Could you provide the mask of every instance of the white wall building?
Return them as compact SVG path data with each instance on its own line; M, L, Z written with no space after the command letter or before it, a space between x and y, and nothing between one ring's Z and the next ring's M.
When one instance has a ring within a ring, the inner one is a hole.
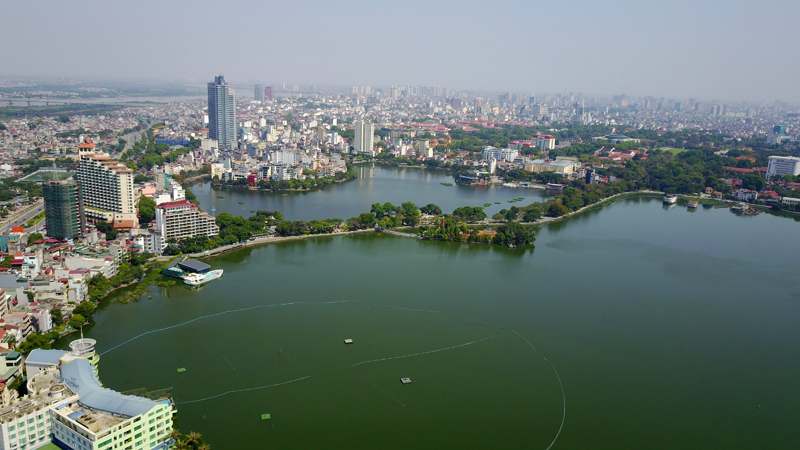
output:
M79 164L76 176L80 184L80 190L86 216L89 220L97 220L110 222L117 228L134 228L138 226L138 218L134 199L135 191L133 187L133 171L120 162L112 160L108 154L94 151L94 145L87 137L79 147L81 151Z
M354 143L355 153L360 154L367 154L370 156L375 156L374 147L374 125L370 122L366 120L359 120L355 122L355 130Z
M488 146L483 148L482 153L482 159L489 161L493 158L499 160L503 160L508 162L512 162L516 159L519 154L518 150L506 148L507 149L500 149L492 146Z
M795 176L800 175L800 158L796 157L770 156L768 159L768 166L766 174L767 179L773 176L783 176L789 174Z

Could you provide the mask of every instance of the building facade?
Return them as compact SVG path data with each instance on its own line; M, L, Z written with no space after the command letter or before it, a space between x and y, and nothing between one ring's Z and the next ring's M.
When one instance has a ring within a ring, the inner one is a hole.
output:
M72 239L79 238L85 225L84 213L78 181L48 181L42 184L48 236L58 239Z
M257 101L263 101L264 99L264 89L262 85L258 84L257 83L254 87L254 100Z
M167 396L149 394L157 400L118 393L101 385L96 368L97 355L94 349L95 340L79 339L70 344L71 352L52 350L34 350L30 356L42 364L35 370L29 370L28 395L13 404L0 407L0 450L32 450L53 442L60 448L72 450L159 450L169 448L175 441L171 438L173 407Z
M768 159L768 166L766 174L767 179L773 176L783 176L788 174L795 176L800 175L800 158L796 157L770 156Z
M179 239L204 235L207 236L214 236L219 234L219 228L215 222L215 218L202 211L196 206L184 200L182 201L169 202L160 204L155 210L156 230L164 241L171 239Z
M106 221L113 224L115 228L133 228L138 227L138 216L134 202L133 171L118 161L112 160L108 154L101 152L88 151L80 153L80 160L76 176L78 180L80 189L80 196L86 219L90 221Z
M370 156L374 156L374 125L370 122L366 120L359 120L355 122L354 151L358 154L369 154Z
M488 161L492 159L500 160L509 162L513 162L519 155L519 151L515 149L507 148L502 149L491 146L487 146L482 149L482 158Z
M217 141L221 147L231 150L237 148L237 142L235 93L228 83L225 81L223 76L217 76L213 82L208 83L209 138Z

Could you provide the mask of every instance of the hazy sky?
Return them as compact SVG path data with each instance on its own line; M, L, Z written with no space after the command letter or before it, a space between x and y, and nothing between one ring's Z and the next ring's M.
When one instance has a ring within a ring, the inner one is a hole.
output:
M0 30L0 75L89 76L210 81L219 72L236 85L255 81L327 85L364 85L421 84L466 89L547 93L571 91L592 95L630 94L704 99L800 102L800 60L797 48L800 43L800 0L533 0L367 1L349 0L327 1L79 1L4 1L0 6L3 18Z

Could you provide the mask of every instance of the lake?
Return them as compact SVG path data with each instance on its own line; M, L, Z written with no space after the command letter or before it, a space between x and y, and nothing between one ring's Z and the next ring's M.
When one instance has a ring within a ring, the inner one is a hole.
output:
M387 166L364 165L355 165L359 178L347 182L326 186L317 190L300 192L275 192L240 189L211 189L210 182L197 183L190 186L204 210L215 213L226 212L249 217L251 210L281 211L289 220L316 220L334 218L346 219L369 211L373 203L390 203L397 205L410 200L419 206L435 203L448 213L461 206L482 206L486 203L492 203L485 210L489 216L501 210L545 200L555 195L539 189L508 188L501 186L460 186L455 184L450 171L438 170L402 168ZM524 196L524 201L512 204L508 201ZM440 183L453 183L452 187Z
M769 215L738 216L725 209L664 207L659 197L636 197L540 227L535 249L511 249L484 245L422 241L377 234L323 237L248 248L207 260L214 269L225 269L223 278L195 290L184 286L153 288L152 298L128 305L103 303L87 336L97 339L101 358L100 375L105 385L118 390L173 387L181 431L199 430L217 449L282 448L504 448L547 449L558 434L553 448L734 448L793 448L800 440L800 289L798 284L800 236L795 221ZM342 199L345 215L312 197L330 195L328 191L290 195L294 209L280 206L284 197L254 192L226 193L226 200L249 199L248 209L282 209L293 219L352 215L376 201L437 202L448 209L468 200L474 205L495 194L494 188L471 192L441 186L456 196L425 196L410 184L399 193L384 187L356 199ZM533 191L497 189L497 198L533 197ZM351 189L347 183L330 189Z

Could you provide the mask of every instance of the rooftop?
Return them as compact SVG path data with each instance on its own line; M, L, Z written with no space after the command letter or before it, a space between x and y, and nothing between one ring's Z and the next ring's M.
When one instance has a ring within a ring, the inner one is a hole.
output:
M93 369L88 360L78 359L61 366L61 375L66 384L80 396L80 402L81 406L102 412L118 415L128 418L143 414L158 406L158 403L148 399L134 396L127 396L101 386L99 382L93 375Z

